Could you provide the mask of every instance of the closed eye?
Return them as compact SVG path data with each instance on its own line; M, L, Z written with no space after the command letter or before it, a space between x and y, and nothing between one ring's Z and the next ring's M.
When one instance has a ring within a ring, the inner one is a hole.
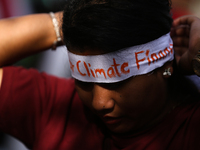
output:
M94 85L94 84L98 84L98 85L103 87L104 88L111 90L117 90L123 88L126 83L129 82L130 78L119 82L111 83L99 83L89 82L85 82L75 79L75 84L80 88L86 91L92 90L92 89Z
M111 83L97 83L95 84L99 84L98 85L110 90L117 90L123 88L125 84L129 81L130 78L119 82Z
M94 83L92 82L85 82L75 79L75 82L76 86L77 86L82 89L87 91L92 90L93 86Z

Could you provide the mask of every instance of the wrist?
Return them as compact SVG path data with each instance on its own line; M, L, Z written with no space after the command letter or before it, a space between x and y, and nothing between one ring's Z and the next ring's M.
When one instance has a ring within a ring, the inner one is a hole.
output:
M56 39L54 41L52 46L52 50L56 50L56 48L57 46L62 44L62 37L61 26L61 22L62 12L55 13L55 14L52 12L49 13L49 14L51 18L54 29L55 35L56 35Z

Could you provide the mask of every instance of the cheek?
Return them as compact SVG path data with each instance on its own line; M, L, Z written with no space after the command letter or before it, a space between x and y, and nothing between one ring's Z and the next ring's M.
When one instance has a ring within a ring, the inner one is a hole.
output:
M125 114L128 114L128 116L131 116L135 118L139 114L141 114L143 109L144 109L144 105L143 104L145 103L143 95L137 92L131 92L131 94L129 93L125 93L122 95L121 96L122 100L118 102L117 101L118 105Z
M157 85L152 86L152 84L141 84L146 86L144 86L136 85L135 83L135 86L131 86L128 90L124 91L122 95L121 96L123 100L123 101L118 102L118 104L123 111L127 114L130 116L128 117L141 118L142 120L142 117L149 116L153 115L160 111L165 103L165 101L161 100L163 95L162 92L163 94L162 90L158 88L159 86L159 84ZM158 89L161 91L158 94Z

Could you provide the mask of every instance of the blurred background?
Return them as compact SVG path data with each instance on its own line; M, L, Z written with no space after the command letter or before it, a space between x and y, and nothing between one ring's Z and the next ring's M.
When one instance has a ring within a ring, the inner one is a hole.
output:
M14 65L23 66L29 68L33 67L41 71L47 72L49 74L55 75L61 77L70 77L68 59L66 47L62 46L56 49L56 51L48 50L39 54L29 57L18 62ZM4 18L21 16L24 15L35 13L47 13L51 11L55 12L57 11L61 11L63 8L66 0L0 0L0 19ZM192 14L197 16L200 17L200 0L172 0L172 14L174 19L183 15L185 15ZM16 139L6 134L0 132L0 150L27 150L27 148L20 142Z

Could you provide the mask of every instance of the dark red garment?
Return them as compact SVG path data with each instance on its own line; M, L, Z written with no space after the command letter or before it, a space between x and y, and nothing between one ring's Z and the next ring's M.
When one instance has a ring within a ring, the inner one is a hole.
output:
M2 86L0 92L0 129L5 132L10 134L18 138L30 148L34 150L99 150L109 148L113 150L120 150L118 149L128 150L200 150L200 102L195 102L185 105L183 104L177 107L155 126L145 131L129 136L119 136L109 135L97 117L92 114L88 109L84 107L75 90L74 81L73 79L62 79L47 75L43 73L38 73L35 69L27 70L22 68L12 67L3 68L4 70Z
M2 8L1 12L2 14L2 18L7 18L12 16L9 8L10 8L9 5L9 1L7 0L0 0L1 10Z

